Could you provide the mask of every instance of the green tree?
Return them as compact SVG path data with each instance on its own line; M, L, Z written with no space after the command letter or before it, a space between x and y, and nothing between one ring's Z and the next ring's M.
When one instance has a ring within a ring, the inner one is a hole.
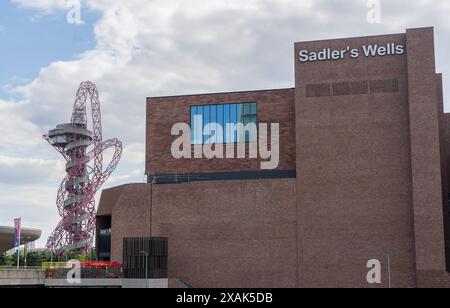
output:
M6 254L2 254L1 256L0 254L0 266L7 266L7 259Z
M29 252L27 255L27 266L34 267L41 267L43 262L50 262L51 260L51 254L48 252L44 252L32 251L34 252Z
M27 254L27 267L41 267L43 262L51 262L53 259L53 262L65 262L69 260L78 260L81 262L88 261L92 261L96 260L96 256L94 251L86 255L79 255L78 253L71 251L67 251L61 255L55 255L48 251L28 251ZM17 254L6 254L0 255L0 266L16 266L17 258ZM23 250L20 255L20 266L25 266L25 256Z

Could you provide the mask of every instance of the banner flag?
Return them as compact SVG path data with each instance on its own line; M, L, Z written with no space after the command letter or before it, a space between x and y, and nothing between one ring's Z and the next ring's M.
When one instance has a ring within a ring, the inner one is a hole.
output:
M14 242L15 240L14 246L16 250L16 252L18 251L20 246L21 232L21 218L17 218L15 219L14 220L14 225L15 233Z

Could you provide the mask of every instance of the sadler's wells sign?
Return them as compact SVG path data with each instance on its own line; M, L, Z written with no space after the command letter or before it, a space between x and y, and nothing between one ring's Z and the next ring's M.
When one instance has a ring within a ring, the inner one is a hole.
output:
M405 46L400 44L393 43L389 43L385 45L372 44L368 45L364 45L360 48L352 48L348 45L347 48L339 50L328 48L319 51L315 51L301 50L299 53L299 58L300 62L330 61L340 60L344 59L349 56L349 57L354 59L359 58L362 53L366 57L380 57L397 55L401 55L405 54L406 50Z

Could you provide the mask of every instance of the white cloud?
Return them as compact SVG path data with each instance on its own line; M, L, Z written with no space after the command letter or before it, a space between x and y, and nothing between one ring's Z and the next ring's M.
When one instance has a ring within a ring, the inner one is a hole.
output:
M31 179L56 165L53 160L61 159L39 136L55 125L69 120L76 90L80 81L93 80L98 86L101 95L105 139L115 136L124 142L124 157L108 185L116 185L128 182L141 182L144 162L145 118L145 100L147 96L286 87L293 87L293 42L299 41L400 32L407 28L435 25L439 71L450 72L450 61L447 56L450 50L449 2L440 0L414 1L399 0L382 2L383 23L379 25L368 24L366 2L362 0L337 1L321 0L190 0L154 1L82 0L82 12L93 10L99 12L101 17L95 25L96 47L81 54L78 59L70 61L57 61L42 69L33 81L13 89L15 94L21 96L21 101L0 101L0 154L11 159L16 156L47 160L36 165L20 160L15 162L21 167L9 167L9 177L19 179L26 177L28 173ZM66 14L68 10L66 0L12 0L16 5L45 14ZM47 190L56 194L57 186ZM51 221L52 227L58 221Z
M145 144L143 143L136 143L134 144L130 144L124 148L122 157L127 161L131 163L140 164L144 165L145 157Z
M27 118L26 115L29 111L31 109L29 103L19 102L8 102L0 100L0 123L3 123L0 127L0 133L1 139L0 150L5 148L27 146L36 146L41 141L40 138L41 134L38 126Z
M121 184L128 183L143 183L145 182L144 175L144 169L137 169L125 175L113 175L109 180L105 188L109 187L113 187ZM139 179L140 177L140 180L136 180Z
M25 228L34 228L42 230L42 237L38 242L38 247L42 247L46 244L46 239L53 230L59 220L58 213L56 207L56 192L53 187L20 185L21 186L0 185L0 226L11 226L14 218L21 217Z
M0 183L21 185L28 184L40 184L51 181L54 182L64 177L64 164L62 160L56 161L52 160L48 160L28 158L23 158L11 157L0 155Z

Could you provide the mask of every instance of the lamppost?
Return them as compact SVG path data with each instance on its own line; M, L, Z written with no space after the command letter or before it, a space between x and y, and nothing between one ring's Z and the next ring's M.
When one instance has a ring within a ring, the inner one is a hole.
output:
M391 290L392 286L392 282L391 265L391 252L388 252L387 254L388 270L388 281L389 287Z
M147 290L149 286L148 285L148 261L149 253L145 251L141 251L140 253L141 255L145 255L145 287Z

